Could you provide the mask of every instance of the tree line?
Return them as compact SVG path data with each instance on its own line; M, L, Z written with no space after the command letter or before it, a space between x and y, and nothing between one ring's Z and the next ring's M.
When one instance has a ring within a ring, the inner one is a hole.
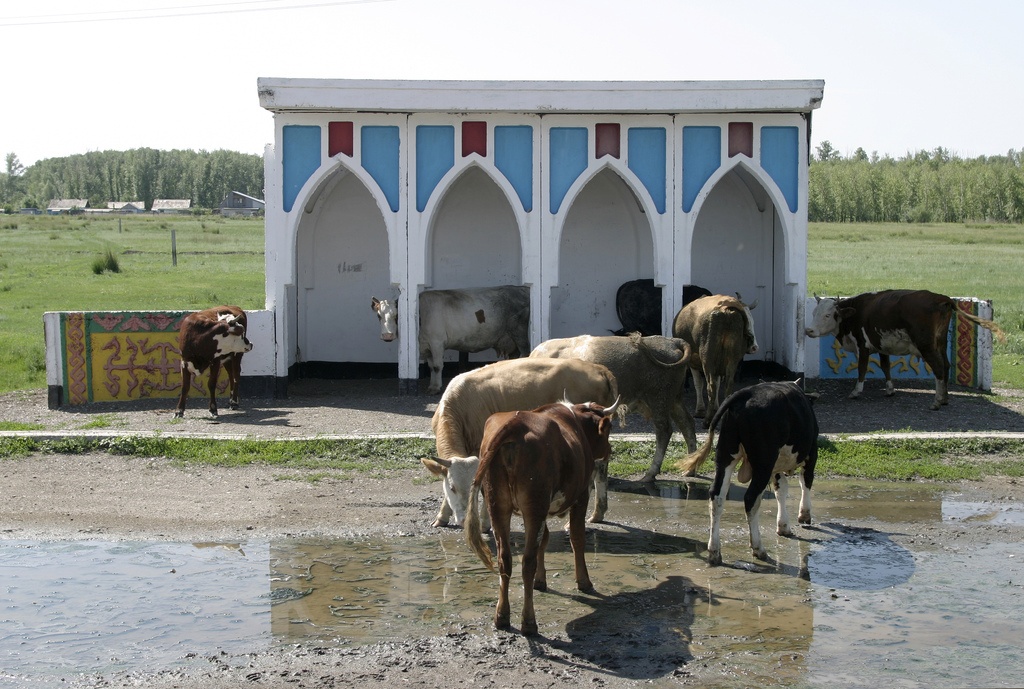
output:
M841 156L827 140L818 145L810 163L808 215L811 222L1024 222L1024 151L1010 150L1006 155L960 158L941 147L896 158L868 155L862 147L849 156ZM0 173L0 206L9 212L25 207L45 208L52 199L88 199L92 207L105 208L108 201L143 201L149 209L154 199L190 199L195 208L216 208L229 191L238 191L257 198L263 198L264 174L262 156L228 151L159 150L144 148L125 151L103 151L42 160L26 169L12 152L6 155L4 172Z
M154 199L190 199L194 208L216 208L230 191L235 191L263 199L264 172L262 156L223 150L212 151L174 150L164 151L147 148L125 151L98 151L64 157L44 159L28 167L22 166L15 153L6 154L4 171L0 175L0 207L9 212L28 207L45 209L52 199L88 199L91 208L106 208L108 202L142 201L150 209Z
M812 157L809 170L809 220L819 222L991 222L1024 223L1024 151L1010 150L1006 155L984 156L971 159L961 158L940 147L930 151L920 151L895 159L889 156L869 155L860 147L848 158L841 155L825 140Z

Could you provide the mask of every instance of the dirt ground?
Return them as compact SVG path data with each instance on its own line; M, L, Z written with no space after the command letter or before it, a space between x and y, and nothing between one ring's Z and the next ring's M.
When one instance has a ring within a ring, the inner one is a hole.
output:
M360 476L327 477L315 482L282 479L303 471L259 466L240 468L178 467L161 458L127 459L102 454L48 456L1 460L0 538L219 541L295 536L429 535L440 491L410 457L410 467L383 479ZM587 657L564 652L564 637L525 639L514 633L448 635L406 639L355 648L286 647L239 657L223 657L212 651L187 667L77 680L77 686L214 688L243 686L272 687L453 687L637 686L651 683L630 678L650 676L618 666L613 673L600 663L599 652ZM0 420L43 425L34 435L157 433L164 435L278 438L348 435L428 434L437 397L395 394L393 381L298 381L284 400L244 400L242 411L223 410L218 421L208 419L201 399L193 398L184 421L172 419L173 399L47 410L45 391L0 395ZM998 391L992 395L955 389L948 407L938 412L928 411L931 393L924 385L902 389L894 398L884 398L879 382L869 387L866 400L847 401L848 383L820 383L814 386L823 395L815 405L822 433L894 432L1024 434L1024 396L1015 391ZM970 490L992 501L1024 501L1023 482L1001 480L971 486ZM673 667L664 673L663 686L709 684L694 663L662 658ZM632 433L646 432L645 422L636 418L625 430ZM651 663L651 659L639 653L617 662ZM608 643L631 643L628 635L609 634ZM935 528L930 539L952 538L945 529Z

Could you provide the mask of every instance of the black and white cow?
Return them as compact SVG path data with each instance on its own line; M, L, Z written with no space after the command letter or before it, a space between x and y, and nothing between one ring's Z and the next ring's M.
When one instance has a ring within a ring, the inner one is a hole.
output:
M715 456L716 469L710 492L710 535L708 545L708 564L719 565L722 561L719 530L721 515L733 473L738 468L737 481L750 484L743 496L750 535L750 546L755 558L767 561L768 555L761 541L759 519L762 496L769 484L773 484L778 504L777 533L783 536L793 536L785 503L788 493L787 476L797 472L802 487L798 523L811 524L811 491L818 450L818 426L811 399L796 382L765 382L739 390L724 401L711 421L707 440L698 451L680 460L680 469L688 474L696 471L710 453L716 427L721 423L721 430Z
M833 334L844 349L858 355L858 380L849 398L856 399L862 394L871 354L878 353L880 366L886 381L886 395L891 396L896 392L890 376L890 356L909 355L919 356L930 366L935 378L935 397L930 409L935 410L948 403L948 383L950 368L948 353L948 332L951 318L958 317L1002 336L1002 331L993 321L980 318L959 309L951 297L923 290L886 290L862 294L844 299L818 298L812 317L812 325L804 331L809 338Z
M441 393L443 356L446 349L470 353L494 349L499 357L515 358L528 355L530 348L529 332L530 320L530 288L526 286L505 285L503 286L469 289L425 290L419 294L419 324L418 343L421 358L427 362L430 370L430 381L427 392L433 394ZM382 300L372 297L371 305L381 324L381 339L392 342L397 336L397 306L388 300Z
M662 289L654 285L654 279L636 279L624 283L618 288L616 296L616 311L623 328L611 332L621 337L637 331L643 336L662 335ZM711 296L711 291L696 285L683 285L683 306L703 296Z

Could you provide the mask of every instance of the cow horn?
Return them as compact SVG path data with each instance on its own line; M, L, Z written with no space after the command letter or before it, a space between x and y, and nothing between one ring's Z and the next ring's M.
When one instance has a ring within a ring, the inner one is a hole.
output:
M755 299L753 303L747 305L747 309L750 310L754 310L759 303L759 299Z
M606 416L611 416L615 412L619 405L621 400L621 395L618 395L614 403L609 407L605 408L603 415Z
M451 467L453 463L450 459L446 459L434 456L436 457L430 457L433 461L447 468Z
M816 301L816 303L820 303L822 299L822 298L815 293L813 295Z

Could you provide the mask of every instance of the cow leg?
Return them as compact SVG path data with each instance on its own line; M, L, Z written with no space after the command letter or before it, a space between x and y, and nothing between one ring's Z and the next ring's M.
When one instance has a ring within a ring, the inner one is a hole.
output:
M895 395L896 390L891 378L891 367L889 355L881 353L879 353L879 366L883 373L885 380L885 396L891 396Z
M549 535L545 518L537 524L535 519L529 518L524 514L525 547L522 559L522 574L524 594L521 622L521 633L528 636L538 634L534 605L534 590L546 590L546 579L538 582L536 577L544 575L538 563L538 548L542 548L546 545Z
M229 395L229 407L234 410L239 408L240 402L238 388L240 380L240 369L241 355L236 353L230 356L224 363L224 367L228 377Z
M760 509L762 500L768 481L759 479L755 476L752 480L744 496L744 502L750 535L750 545L753 556L757 559L768 560L768 554L762 543L760 532Z
M181 373L182 385L179 399L174 416L177 418L183 417L189 390L191 385L192 373L191 368L183 359L181 362Z
M428 352L427 361L430 373L430 379L427 391L428 394L437 394L441 392L442 382L443 352L444 353L443 347L440 348L432 346Z
M719 407L720 399L720 392L722 388L722 380L720 376L705 375L707 382L707 391L708 399L703 424L705 428L709 428L710 422Z
M216 399L216 388L219 376L220 367L220 360L214 359L210 366L208 386L209 398L209 413L214 417L218 417L218 411Z
M811 524L811 494L809 484L813 479L813 472L808 480L806 472L809 470L805 467L804 471L800 472L799 479L801 490L801 497L798 518L798 523L806 525Z
M494 621L495 629L508 629L510 625L510 613L509 590L512 568L512 559L510 535L510 515L500 519L492 520L492 528L496 544L499 575L499 592Z
M608 475L610 458L606 458L601 460L596 461L593 476L593 483L595 499L594 509L588 521L592 523L598 523L602 522L607 511L608 505Z
M870 354L866 349L859 348L858 353L858 379L853 390L848 397L850 399L856 399L860 398L863 392L865 379L869 364Z
M942 348L920 353L922 357L931 368L935 377L935 397L930 409L939 410L942 405L948 404L948 383L950 368L945 343L941 343Z
M584 521L586 509L586 501L581 500L570 510L570 526L569 535L574 557L576 582L578 590L585 593L593 593L594 589L585 560L586 544L585 526Z
M738 458L731 458L725 462L716 458L716 469L709 498L710 524L710 533L708 545L708 559L709 565L716 566L722 563L720 540L720 521L726 497Z
M676 426L683 435L686 443L688 453L696 452L697 446L695 431L695 423L693 418L689 413L684 404L677 402L673 406L671 412L671 416Z
M440 508L432 524L435 527L443 527L449 524L453 511L448 502L446 497L442 497ZM486 509L482 512L486 515Z
M670 418L663 413L657 413L652 420L655 427L656 450L650 466L642 479L643 482L653 482L661 469L670 439L672 430Z
M694 380L694 385L696 397L696 402L695 411L693 415L694 418L705 418L706 408L705 398L707 394L707 387L708 383L702 370L698 368L691 368Z
M788 482L787 477L783 474L776 474L773 482L776 495L777 505L777 534L786 537L793 537L793 533L789 523L789 519L787 506L788 492Z

